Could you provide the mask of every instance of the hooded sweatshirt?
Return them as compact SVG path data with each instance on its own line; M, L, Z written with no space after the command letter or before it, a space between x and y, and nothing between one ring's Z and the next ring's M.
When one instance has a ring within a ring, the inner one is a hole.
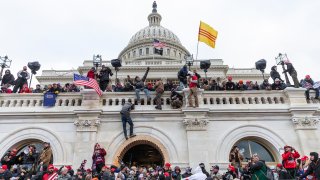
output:
M196 166L198 167L194 170L194 174L191 176L185 179L188 180L204 180L208 177L202 172L202 168L201 170L200 166Z

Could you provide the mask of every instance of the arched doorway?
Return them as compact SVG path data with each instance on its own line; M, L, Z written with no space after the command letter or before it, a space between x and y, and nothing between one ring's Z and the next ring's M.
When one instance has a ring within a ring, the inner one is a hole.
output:
M130 148L124 155L122 159L122 162L129 166L133 166L131 165L138 166L143 166L147 167L154 166L163 166L164 162L164 160L163 156L159 151L158 149L148 144L139 144Z
M113 156L112 164L116 165L120 165L121 162L125 162L128 165L135 165L134 162L136 163L140 163L144 165L146 165L155 164L163 166L165 162L170 162L169 155L166 148L165 147L161 142L153 137L145 135L137 135L136 137L132 138L129 139L123 142L117 149L118 149ZM132 159L136 157L140 157L145 153L142 159L140 158L142 160L134 160ZM145 156L148 155L148 157Z

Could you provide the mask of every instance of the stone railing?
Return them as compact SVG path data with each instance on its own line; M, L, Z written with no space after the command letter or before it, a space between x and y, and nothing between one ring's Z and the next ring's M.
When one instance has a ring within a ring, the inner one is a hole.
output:
M269 105L286 107L293 104L306 105L308 104L304 97L303 90L299 90L291 89L293 90L275 91L262 91L264 90L256 91L205 91L201 90L198 92L199 104L200 108L221 107L225 107L229 106L235 107L235 105L244 105L254 107L254 105L265 106ZM150 92L152 99L148 100L142 91L141 94L141 100L139 103L136 99L135 92L110 92L102 94L104 95L95 101L93 106L104 109L119 109L122 105L124 103L129 101L134 103L138 109L148 109L156 105L154 101L155 92ZM0 94L0 108L21 107L39 107L43 106L43 94ZM90 96L98 96L95 92L84 91L79 93L60 93L57 97L55 107L80 107L85 108L90 106L85 102L91 100ZM170 104L171 104L170 95L170 91L163 93L162 99L163 109L171 109ZM186 103L188 90L180 93L185 96L184 106ZM315 106L319 105L319 101L315 99ZM93 105L89 103L91 107Z
M0 107L2 108L15 107L39 107L43 106L43 94L37 93L33 93L35 94L0 94ZM60 93L56 99L56 103L55 106L81 106L82 102L82 95L79 93Z

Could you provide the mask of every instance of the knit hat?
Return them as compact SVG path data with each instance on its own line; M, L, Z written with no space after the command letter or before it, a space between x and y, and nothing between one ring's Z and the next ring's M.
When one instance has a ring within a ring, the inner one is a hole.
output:
M72 168L69 164L69 166L67 166L65 167L69 170L68 171L72 170Z
M310 75L306 75L305 77L306 79L310 79Z
M243 84L243 80L239 80L239 84Z
M171 166L171 164L169 163L165 163L165 167L166 167L170 168Z
M232 76L228 76L227 79L231 81L232 80Z

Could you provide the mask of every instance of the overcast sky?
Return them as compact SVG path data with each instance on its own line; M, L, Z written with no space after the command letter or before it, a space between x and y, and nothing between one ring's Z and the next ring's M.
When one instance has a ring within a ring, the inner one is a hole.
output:
M279 52L286 53L298 72L299 79L309 73L316 81L320 80L319 66L320 54L320 17L320 0L314 0L199 0L195 1L169 0L158 0L158 11L162 16L161 25L173 31L180 39L182 43L192 54L196 54L197 36L200 19L219 31L215 50L200 42L198 58L222 58L225 64L237 68L245 68L254 67L255 60L264 59L268 60L268 71L275 62L274 58ZM92 59L92 54L102 54L104 59L112 59L117 57L120 52L128 43L134 33L148 25L147 17L152 10L152 0L0 0L0 56L8 55L13 60L12 69L15 73L23 67L27 62L38 60L42 65L41 69L75 69L82 64L84 60Z

